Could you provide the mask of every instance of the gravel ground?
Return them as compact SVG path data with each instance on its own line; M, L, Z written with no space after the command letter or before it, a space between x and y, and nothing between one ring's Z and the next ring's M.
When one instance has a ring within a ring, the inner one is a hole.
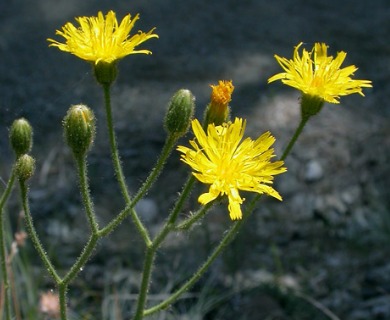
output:
M62 143L61 121L70 105L82 102L95 109L100 126L95 147L90 156L91 185L101 221L106 221L123 205L113 182L105 132L101 91L95 83L88 64L48 46L45 38L54 37L54 31L75 17L114 9L120 17L129 12L142 15L135 28L146 31L155 26L160 38L150 40L145 46L153 51L153 56L135 55L120 61L120 74L113 90L114 114L121 154L131 191L136 189L151 167L164 141L162 119L170 96L180 88L189 88L197 98L197 115L201 115L210 95L209 84L214 84L220 79L232 79L235 86L231 114L248 118L248 134L253 137L269 129L277 138L276 148L279 155L299 121L298 92L278 84L267 85L267 79L280 70L272 55L291 57L293 47L303 40L309 49L316 42L327 42L332 53L343 50L348 53L346 63L358 66L357 79L371 79L375 88L364 91L367 97L352 96L342 99L341 105L327 105L307 126L287 163L288 173L277 179L277 187L284 199L283 204L268 200L258 208L253 221L210 273L222 275L216 281L225 288L247 288L247 283L261 285L268 274L281 274L322 307L318 311L328 308L341 319L390 319L390 266L388 245L390 238L390 124L390 46L387 41L390 30L390 6L387 0L365 1L253 0L181 1L177 0L85 1L12 0L0 4L0 134L5 138L12 120L21 116L28 118L34 128L34 154L38 160L37 173L32 186L32 206L38 228L55 244L66 248L57 249L65 264L80 246L85 234L84 221L80 222L77 191L71 156ZM234 296L207 319L284 319L307 319L303 316L293 317L275 294L261 292ZM178 157L172 157L163 176L139 208L151 228L158 225L179 189L187 169L178 169ZM126 265L129 230L123 227L101 246L104 252L97 253L89 268L104 268L116 261L135 270L141 263ZM199 233L205 244L217 240L223 225L229 224L224 213L210 219L210 226ZM12 157L6 138L0 140L1 155L0 174L5 181ZM186 249L196 249L191 237L183 239ZM167 242L167 250L175 252L178 239ZM106 250L111 250L113 259L106 259ZM196 255L187 262L200 263ZM205 231L211 239L203 240ZM316 304L302 298L312 307Z

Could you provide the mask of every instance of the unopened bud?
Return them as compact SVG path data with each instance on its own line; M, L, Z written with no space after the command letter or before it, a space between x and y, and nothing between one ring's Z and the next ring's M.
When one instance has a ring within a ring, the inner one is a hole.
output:
M93 113L91 109L84 105L81 104L77 105L73 105L68 111L63 121L65 138L67 143L73 152L77 156L84 155L89 149L92 146L95 134L95 118Z
M115 80L117 76L117 66L115 62L111 63L103 62L98 62L94 67L94 71L97 82L102 85L108 85L112 84Z
M15 153L17 158L24 154L30 153L32 146L32 128L28 121L23 118L21 118L14 121L11 127L9 136L11 145Z
M188 131L192 117L193 117L195 106L195 98L189 90L185 89L181 89L174 94L169 104L164 123L166 129L168 133L180 136L184 135Z
M20 181L25 181L31 178L33 175L35 171L35 162L34 158L27 154L23 154L25 155L20 156L17 161L16 164L16 174Z

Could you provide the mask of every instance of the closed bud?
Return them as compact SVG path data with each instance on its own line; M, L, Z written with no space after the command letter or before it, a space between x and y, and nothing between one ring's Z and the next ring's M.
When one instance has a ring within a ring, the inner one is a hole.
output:
M67 143L73 152L77 156L81 156L85 155L90 148L92 146L95 134L95 118L93 113L91 109L84 105L80 104L78 105L73 105L69 110L63 121L65 138Z
M27 154L24 154L19 157L16 163L16 174L19 180L21 181L25 181L31 178L33 175L35 171L35 162L34 158Z
M193 117L195 106L195 98L189 90L185 89L181 89L174 94L169 104L164 123L166 129L168 133L176 135L179 137L183 135L188 131L192 117Z
M117 76L117 66L115 62L111 63L103 62L101 61L94 65L94 71L97 82L102 85L108 85L112 84L115 80Z
M30 153L32 146L32 128L28 121L23 118L21 118L14 121L11 127L9 136L11 145L15 153L17 158L24 154Z

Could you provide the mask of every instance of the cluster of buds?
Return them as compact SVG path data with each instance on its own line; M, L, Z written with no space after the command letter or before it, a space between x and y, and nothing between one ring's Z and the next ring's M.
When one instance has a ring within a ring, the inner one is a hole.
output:
M32 177L34 173L35 169L35 161L33 157L28 154L32 150L33 138L32 140L33 133L32 128L28 121L23 118L21 118L14 121L11 127L9 137L11 145L15 153L16 157L16 164L15 168L17 176L21 181L25 181Z

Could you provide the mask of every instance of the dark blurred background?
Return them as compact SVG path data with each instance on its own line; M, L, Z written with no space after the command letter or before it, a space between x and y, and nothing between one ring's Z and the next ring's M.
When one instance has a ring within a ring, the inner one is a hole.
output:
M201 116L211 93L210 84L216 84L220 79L233 80L232 116L248 118L247 134L255 138L268 129L277 137L276 150L279 155L299 122L299 93L278 83L267 85L267 79L281 70L273 54L290 58L295 45L303 41L309 51L315 42L327 42L331 55L343 50L348 53L345 66L353 64L359 67L355 78L373 80L373 89L364 90L366 97L356 95L342 98L340 105L326 105L320 114L309 122L286 164L289 172L276 179L276 186L285 200L281 203L268 199L259 205L253 218L233 244L193 291L197 298L179 303L165 316L180 319L328 319L327 310L342 319L390 319L390 263L389 259L390 223L390 152L389 102L390 90L390 5L387 0L366 1L250 0L182 1L178 0L86 1L13 0L0 2L0 121L1 148L0 177L6 182L13 157L7 138L10 125L16 117L26 117L34 128L34 155L37 159L37 172L31 184L31 204L36 224L45 244L59 265L65 269L72 264L86 238L87 226L82 212L71 154L63 143L61 122L70 104L85 103L95 110L99 126L95 146L89 157L92 190L101 224L110 220L123 206L110 164L101 89L96 85L89 65L74 56L49 47L46 39L56 37L54 32L76 16L90 16L113 9L120 20L126 13L141 14L134 31L155 29L160 38L142 44L154 55L132 55L120 61L118 78L113 89L113 108L120 151L131 192L135 192L153 165L165 139L162 121L169 98L180 88L190 89L197 98L197 116ZM121 293L118 298L125 307L126 293L136 293L143 248L129 221L103 242L70 293L70 303L75 312L98 313L101 304L107 308L111 305L105 289ZM168 241L159 260L152 293L169 292L198 266L230 223L225 205L220 205L191 236L177 235ZM178 155L174 152L160 180L138 207L141 217L153 231L160 225L172 204L188 171L178 160ZM15 195L8 210L14 227L19 208ZM41 291L50 286L50 280L42 276L37 286ZM40 268L30 246L31 264Z

